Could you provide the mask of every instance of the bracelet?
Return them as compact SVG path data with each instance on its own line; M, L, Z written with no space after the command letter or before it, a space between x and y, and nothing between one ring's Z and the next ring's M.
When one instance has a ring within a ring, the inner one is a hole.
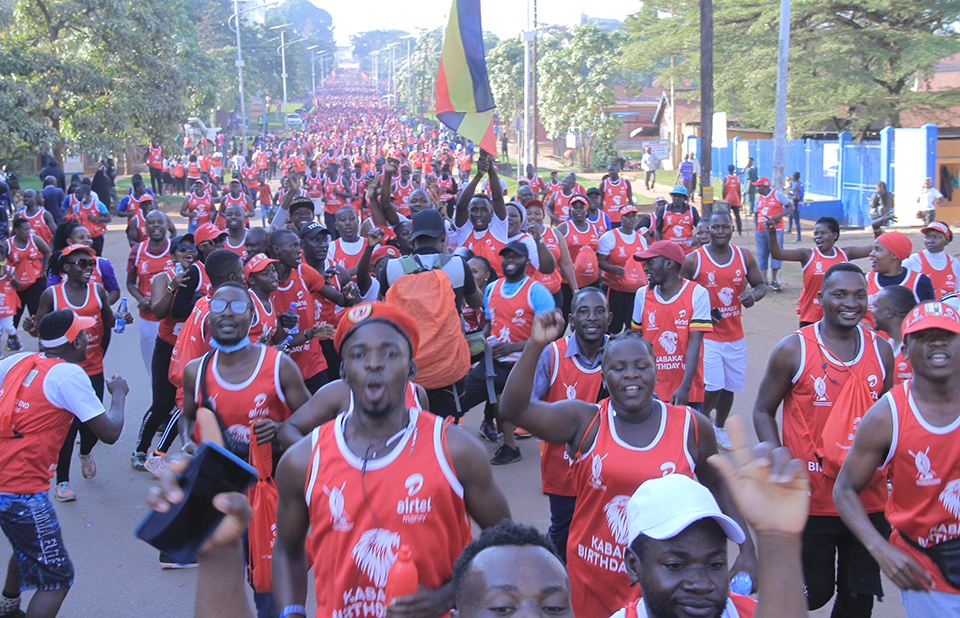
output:
M167 285L166 288L166 289L169 293L173 293L176 291L171 286Z
M291 615L298 614L302 615L306 618L306 610L305 606L301 605L287 605L280 613L278 618L285 618Z

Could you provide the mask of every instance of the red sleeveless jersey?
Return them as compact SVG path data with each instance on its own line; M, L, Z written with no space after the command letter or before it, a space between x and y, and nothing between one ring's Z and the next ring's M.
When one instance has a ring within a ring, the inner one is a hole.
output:
M499 240L494 237L492 231L489 227L481 232L474 231L466 239L462 245L469 249L477 256L486 258L497 273L499 278L503 278L501 259L498 252L504 247L506 243Z
M623 267L627 273L623 276L618 276L608 272L604 272L604 278L611 289L623 292L633 293L648 283L640 262L634 260L634 255L641 251L646 249L646 242L644 238L639 232L635 232L633 241L628 243L624 238L623 234L619 228L607 233L613 234L615 243L607 258L610 265Z
M544 274L530 265L529 264L526 273L544 285L553 294L557 293L560 289L562 278L558 265L554 270L551 274ZM545 227L542 232L541 238L547 248L553 256L557 264L559 264L561 253L555 229L551 227Z
M648 286L637 291L644 298L642 323L637 322L634 316L633 329L642 331L643 336L652 344L656 355L657 369L657 382L655 393L661 400L668 401L682 383L686 365L686 351L691 330L711 331L710 321L701 321L699 316L694 316L698 303L709 302L709 295L703 287L691 281L684 280L680 291L671 299L662 299L654 287ZM698 365L688 396L690 402L703 402L703 353L701 348ZM698 300L697 294L703 295Z
M134 263L136 267L138 291L149 301L152 293L152 281L155 276L174 266L170 255L170 241L166 239L164 248L160 254L150 254L149 249L149 241L144 241L134 247ZM140 310L139 314L141 319L152 321L158 321L151 311Z
M621 176L616 183L609 178L602 180L600 188L603 194L602 208L608 215L613 223L620 222L621 218L620 209L629 202L630 190L629 185L629 181Z
M181 331L187 318L177 319L172 316L172 311L168 311L167 315L159 321L158 337L165 342L172 346L176 344L177 337ZM161 275L156 275L165 277L167 284L175 277L174 269L170 268L164 271Z
M198 197L195 192L190 193L188 197L188 211L193 214L194 223L198 226L211 221L211 214L213 207L212 195L205 190L203 196Z
M662 239L671 241L680 244L684 244L691 240L695 234L693 211L689 208L680 214L667 209L664 210L662 232Z
M229 192L224 195L223 210L232 205L237 205L247 215L247 196L241 192L240 196L235 197Z
M530 296L532 286L537 283L531 277L525 277L519 288L510 296L505 295L502 290L505 279L496 280L489 296L489 310L491 314L491 335L497 338L500 342L514 343L526 341L530 338L535 315L533 305ZM498 359L501 363L514 363L520 358L520 352L515 352Z
M104 333L104 327L101 314L102 309L101 300L97 292L95 283L87 282L85 301L80 305L75 305L70 302L63 289L64 283L57 284L53 289L53 311L68 308L83 317L92 317L95 321L95 326L86 329L87 338L86 359L78 364L89 375L95 375L103 373L103 363L104 351L101 345Z
M635 597L625 570L624 558L628 543L626 508L629 499L643 481L675 473L694 478L695 462L689 450L690 432L695 430L695 418L689 409L653 400L658 407L660 428L653 442L643 447L628 445L617 433L615 415L609 399L604 399L599 406L599 428L592 448L575 459L571 467L577 498L570 528L567 556L567 566L570 578L573 614L578 618L607 618Z
M17 310L22 304L15 290L12 285L11 269L8 267L2 269L3 273L0 277L0 317L7 317L14 316Z
M894 345L892 340L888 339L892 347L895 351L894 356L894 385L898 385L913 377L913 372L911 363L904 355L904 346L902 342L898 345Z
M549 346L551 379L549 388L544 399L545 402L555 402L573 399L577 399L591 403L596 402L602 385L601 365L591 370L582 367L575 358L566 356L570 337L575 337L575 334L556 341ZM570 457L565 445L540 441L542 488L543 493L567 496L577 496L570 468Z
M379 618L384 617L387 576L401 545L409 546L417 567L420 585L438 588L450 579L455 561L471 538L471 526L463 499L463 488L453 471L444 436L444 420L429 413L411 409L408 428L385 457L364 461L349 449L343 431L348 412L313 430L310 438L313 449L308 469L305 492L311 525L310 547L316 588L317 618Z
M23 218L29 222L33 233L41 238L49 246L52 240L53 234L43 219L43 215L45 211L41 206L35 215L31 216L27 215L25 207L21 207L16 215Z
M325 175L318 172L317 176L312 176L308 171L303 184L308 196L313 199L323 198L323 182Z
M245 247L245 242L244 242L237 246L234 246L230 241L229 236L227 236L224 243L224 248L234 252L242 259L240 260L246 260L248 254Z
M253 323L251 324L248 336L253 343L258 343L260 338L265 331L276 333L278 326L278 320L276 308L269 298L266 306L252 290L249 291L255 310L255 315ZM266 343L269 345L270 341Z
M911 393L911 381L891 389L885 396L892 412L893 428L891 448L884 466L892 478L892 488L885 512L888 521L894 529L890 539L892 544L907 553L932 575L935 591L956 593L960 591L950 585L930 558L907 543L900 537L901 533L922 547L928 547L957 538L960 532L960 416L947 426L934 426L924 418Z
M330 261L343 267L348 270L352 269L359 263L366 245L366 241L362 237L358 238L358 242L356 244L360 247L356 254L349 254L344 248L345 241L341 236L331 243L329 249Z
M876 296L882 288L878 280L876 271L870 270L866 275L868 298L868 312L864 318L871 326L875 327L875 319L872 311L875 305ZM908 275L899 285L906 287L912 291L917 302L920 302L917 289L921 273L916 272L905 269Z
M823 318L823 310L818 298L818 294L822 289L823 278L828 269L835 264L849 261L847 254L841 248L835 247L833 256L826 256L818 248L814 247L809 258L802 268L802 288L797 307L800 322L817 322Z
M789 448L795 457L807 462L810 481L810 515L825 516L838 516L832 496L835 480L823 473L816 452L823 443L821 435L836 398L853 370L867 379L874 402L878 399L886 375L876 342L876 334L862 326L858 326L860 341L858 356L850 362L841 361L823 347L819 334L818 322L796 331L801 349L800 368L791 379L793 385L784 398L782 418L782 444ZM885 475L876 473L861 497L868 513L882 512L887 496Z
M145 218L139 209L129 218L128 226L135 228L137 236L137 243L142 242L148 239L148 233Z
M569 195L564 193L559 187L555 193L554 207L553 205L554 214L559 217L561 221L565 221L569 219L570 200L577 194L573 191Z
M7 264L13 268L15 278L20 284L20 289L24 289L39 279L42 275L42 256L31 235L25 248L16 247L13 237L7 239Z
M730 244L732 254L730 259L725 265L717 264L707 247L700 247L694 253L696 258L692 280L708 290L711 308L719 308L722 319L714 325L712 331L705 333L704 338L721 342L732 342L744 339L741 317L743 308L740 296L746 286L747 258L742 248Z
M171 356L170 367L168 371L168 379L177 389L176 399L178 408L182 410L183 400L183 388L182 381L184 368L191 361L201 356L212 349L209 344L210 338L209 332L206 328L206 321L209 311L209 297L202 297L196 301L194 308L177 337Z
M318 290L324 285L324 278L307 264L301 264L297 270L291 270L287 280L279 285L277 290L271 294L271 301L280 313L288 312L291 306L295 305L298 316L298 328L302 332L320 321L319 311L314 302L312 293L314 289ZM291 349L290 355L300 369L305 379L309 379L327 369L327 363L320 346L319 340L313 338Z
M416 188L412 180L408 180L406 185L399 179L394 182L392 195L391 197L398 211L406 216L410 216L409 207L409 202L410 196Z
M345 188L339 176L334 180L330 180L327 176L323 176L323 188L324 214L334 215L342 207L348 204L344 198L337 194L337 192L345 192Z
M106 232L106 224L90 219L91 216L103 216L97 206L97 202L92 199L90 204L80 203L75 210L74 215L80 225L86 228L94 238L101 236Z
M253 188L257 186L257 178L259 171L258 167L255 165L247 165L245 162L241 167L241 176L245 185L249 188Z
M767 196L763 196L758 193L756 197L757 229L765 233L764 226L766 221L783 213L783 205L776 196L778 192L776 190L772 190ZM782 218L776 224L776 229L780 230L784 229L784 222Z
M250 376L241 383L226 382L220 375L217 369L219 351L214 351L212 359L208 364L204 378L208 399L214 411L223 422L227 432L238 442L249 444L250 425L266 418L281 423L290 416L291 412L284 397L280 379L280 361L282 353L272 347L254 344L259 349L260 355ZM200 376L192 389L195 401L200 405Z
M724 177L725 183L724 190L722 198L732 206L741 207L741 182L739 177L735 175L728 175Z
M158 168L162 167L162 147L157 147L147 146L147 163L149 167Z
M16 441L13 447L0 448L0 467L4 472L0 486L0 492L21 494L45 492L49 490L51 478L57 466L58 455L74 417L72 413L49 402L44 394L43 383L51 368L66 361L37 354L38 358L34 367L26 376L18 391L13 412L13 429L23 437L11 439ZM28 362L31 356L27 355L20 362Z
M933 285L936 300L948 293L956 292L958 283L953 269L958 259L948 254L943 253L947 258L945 267L941 270L935 269L926 257L924 250L917 253L921 264L921 273L927 275L930 279Z
M588 247L596 252L599 244L600 232L593 223L586 222L587 230L581 231L576 227L572 220L568 220L566 224L567 233L564 235L567 242L569 254L571 261L575 261L582 247Z

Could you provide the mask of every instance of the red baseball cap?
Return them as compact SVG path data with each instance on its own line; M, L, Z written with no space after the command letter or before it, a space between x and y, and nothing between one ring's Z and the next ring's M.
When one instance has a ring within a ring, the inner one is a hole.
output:
M766 177L761 177L756 181L750 184L753 186L761 186L770 187L771 183L770 179Z
M920 303L905 317L902 326L903 335L928 329L937 328L960 334L960 314L951 306L939 301Z
M337 328L334 337L334 345L339 352L344 341L363 323L375 320L389 323L405 334L409 339L413 355L416 355L419 347L420 331L415 319L407 313L394 305L384 302L371 302L355 305L346 311Z
M643 261L657 257L666 257L682 265L685 259L685 255L680 245L668 240L661 240L653 243L645 250L634 255L634 259L638 261Z
M40 346L46 348L53 348L58 347L76 340L82 330L93 328L97 323L97 319L92 317L81 316L72 311L73 316L73 320L65 333L61 336L51 340L41 339L39 341Z
M68 246L61 251L61 257L69 255L76 252L82 252L87 253L91 257L95 257L96 254L93 248L89 246L81 244L73 244Z
M250 259L245 266L245 277L248 279L251 274L262 271L270 265L278 262L278 260L269 258L268 256L262 253L258 253L251 258Z
M626 204L620 208L619 212L620 212L621 216L625 214L632 213L638 213L636 206L632 204Z
M940 232L945 235L948 241L952 241L952 233L947 224L939 221L935 221L920 229L921 233L925 233L928 231L936 231Z
M391 245L380 245L373 253L371 259L371 266L375 265L379 260L385 257L394 258L398 258L401 256L399 249Z
M227 232L218 228L212 223L208 222L198 227L194 233L194 239L197 246L204 242L213 240L222 235L227 235Z

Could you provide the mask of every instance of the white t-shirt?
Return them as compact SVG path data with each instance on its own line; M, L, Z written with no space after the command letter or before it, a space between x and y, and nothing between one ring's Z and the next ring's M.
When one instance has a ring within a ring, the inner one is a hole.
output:
M651 153L644 153L641 159L641 169L645 172L653 171L656 170L656 160Z
M689 323L712 323L709 293L705 288L693 282L685 281L684 284L691 284L695 286L692 297L692 316ZM645 324L645 298L648 286L643 286L636 291L632 319L635 324ZM680 290L673 298L665 299L660 294L661 287L657 286L654 290L655 300L664 305L671 304L676 301L684 291L684 286L681 286Z
M613 229L602 234L599 240L599 244L597 250L597 255L610 255L616 245L616 239L615 234L621 238L625 244L632 244L636 239L636 231L628 235L621 232L620 229Z
M493 212L488 228L496 240L507 243L508 225L506 218L500 219L495 212ZM455 230L457 247L465 244L469 237L475 231L469 217L465 224ZM492 205L490 205L491 211L493 210Z
M106 412L105 408L95 392L88 376L80 366L74 363L65 362L54 365L47 373L43 383L44 396L53 405L72 413L82 422L86 422ZM10 369L17 363L36 352L22 352L0 360L0 384L4 380Z
M936 210L936 201L943 197L942 193L934 187L926 188L921 190L919 198L919 205L922 210Z
M960 282L960 260L954 257L949 255L944 251L934 254L925 249L922 252L928 263L936 270L941 271L946 267L948 259L950 261L955 280ZM922 262L918 252L910 255L907 259L902 262L903 267L915 272L922 272Z

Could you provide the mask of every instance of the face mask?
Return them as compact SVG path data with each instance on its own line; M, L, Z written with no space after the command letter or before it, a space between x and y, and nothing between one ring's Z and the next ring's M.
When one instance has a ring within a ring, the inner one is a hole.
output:
M250 338L246 336L233 346L227 346L222 344L212 337L210 343L211 347L219 351L226 353L231 353L243 349L251 344Z

